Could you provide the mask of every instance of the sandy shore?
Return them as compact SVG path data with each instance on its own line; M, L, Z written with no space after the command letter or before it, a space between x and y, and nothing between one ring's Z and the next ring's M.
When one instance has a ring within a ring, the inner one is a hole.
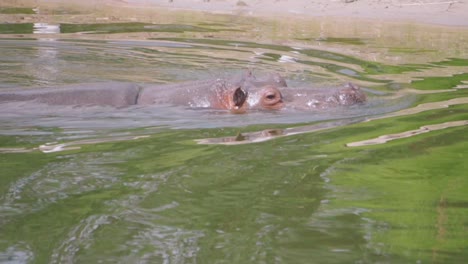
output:
M303 0L171 0L107 0L110 2L121 5L136 5L174 9L179 9L196 10L217 13L221 13L240 14L248 16L276 16L313 17L342 17L351 18L370 19L382 21L407 22L455 26L468 26L468 0L317 0L313 1Z
M79 0L1 0L0 6L11 6L72 5L91 6L95 8L128 7L141 9L176 10L187 10L214 13L242 15L247 17L252 16L274 17L279 18L283 17L306 18L350 18L375 20L381 22L404 22L464 27L468 26L468 0L89 0L85 1Z

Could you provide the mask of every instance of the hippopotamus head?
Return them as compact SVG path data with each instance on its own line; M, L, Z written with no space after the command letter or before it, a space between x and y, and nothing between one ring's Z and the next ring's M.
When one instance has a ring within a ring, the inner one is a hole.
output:
M281 109L284 105L282 95L278 88L273 85L268 85L263 87L249 86L250 87L236 86L231 89L227 88L224 86L215 93L215 97L211 99L211 107L217 109L225 109L229 110L233 113L244 113L248 110L254 109L261 110L276 110Z
M215 91L215 96L210 99L210 107L217 109L227 109L234 113L243 113L250 109L269 110L275 110L280 109L284 106L281 92L279 91L279 87L288 87L285 80L280 74L270 74L266 79L258 79L253 75L252 71L247 71L247 73L242 76L240 80L234 81L222 79L218 79L216 83L212 87Z
M366 94L357 86L350 83L343 87L317 88L283 88L281 91L276 85L270 84L263 86L253 86L249 85L245 87L239 86L234 89L224 91L221 101L222 104L213 107L220 109L227 109L234 113L244 113L248 110L254 109L257 110L277 110L285 108L307 110L331 108L341 106L348 106L363 103L367 100Z

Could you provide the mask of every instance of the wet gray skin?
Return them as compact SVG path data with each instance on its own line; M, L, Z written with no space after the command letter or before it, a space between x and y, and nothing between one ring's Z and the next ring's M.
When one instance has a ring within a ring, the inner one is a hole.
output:
M98 105L119 107L133 105L137 103L137 97L141 89L138 85L130 83L122 83L113 82L109 83L76 84L57 87L33 88L28 89L24 88L19 88L1 91L0 94L0 103L14 101L32 101L52 105Z

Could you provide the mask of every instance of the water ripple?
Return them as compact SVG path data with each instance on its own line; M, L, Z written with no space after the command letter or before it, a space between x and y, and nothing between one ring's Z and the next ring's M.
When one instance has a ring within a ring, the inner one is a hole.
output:
M118 154L114 155L111 153L101 153L97 154L85 154L62 156L60 161L52 162L41 169L29 175L18 180L11 185L3 198L4 202L1 207L1 211L11 211L15 208L20 208L23 213L30 211L37 211L51 204L67 198L73 195L89 192L95 190L100 190L110 188L121 181L122 172L114 166L107 166L121 162L116 158Z

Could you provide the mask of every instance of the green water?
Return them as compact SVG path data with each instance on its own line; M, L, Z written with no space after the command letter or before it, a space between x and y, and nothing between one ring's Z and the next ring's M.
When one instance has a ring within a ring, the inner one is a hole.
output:
M150 262L266 263L277 262L284 263L403 262L461 263L467 257L465 228L467 215L466 176L467 165L463 162L467 154L466 127L449 129L374 147L347 148L343 145L354 139L363 139L424 124L468 118L468 108L464 105L439 111L432 111L417 117L407 117L356 125L345 128L278 139L263 143L238 146L210 146L193 144L192 139L235 133L235 129L220 132L216 130L169 131L139 141L85 146L80 150L56 154L2 154L2 193L12 194L7 187L16 185L21 196L15 199L15 206L22 208L21 212L4 210L2 230L2 248L14 246L15 250L33 252L36 263L73 261L87 263L102 260L109 262L133 262L144 259ZM92 170L93 177L80 176L81 170ZM18 180L26 178L25 185L18 184Z
M92 39L83 39L78 35L54 35L55 40L42 39L32 33L25 39L15 38L1 26L0 52L9 56L0 58L0 75L3 87L74 83L107 80L146 82L175 82L240 71L248 65L261 72L276 71L285 75L291 86L352 81L370 89L368 105L330 113L250 113L246 115L231 115L201 111L157 109L158 113L135 109L123 110L52 110L43 115L27 112L24 105L18 108L2 105L0 147L0 262L9 263L464 263L468 257L468 185L467 172L468 142L466 125L454 126L393 140L383 144L347 147L349 143L415 130L425 126L468 120L468 91L467 30L452 31L435 27L395 26L385 38L330 30L328 38L321 38L313 23L301 26L310 30L310 36L285 36L264 24L265 38L255 41L226 36L220 28L233 18L217 18L183 27L153 26L153 30L165 31L137 41L107 40L111 35L91 34ZM370 120L310 132L278 137L259 143L232 145L197 145L197 139L229 137L256 131L313 125L348 117ZM45 154L36 148L48 142L64 143L97 137L97 143L75 143L76 149ZM75 26L76 31L113 30L133 36L135 25L142 31L142 24L102 25ZM234 21L231 29L241 35L257 34L245 30L247 22ZM439 103L446 106L411 112L418 104ZM148 136L132 140L111 140L115 135ZM280 61L287 56L295 57L294 61ZM199 36L199 32L222 35ZM30 34L17 27L17 34ZM182 21L171 25L189 25ZM285 44L292 39L299 42Z

